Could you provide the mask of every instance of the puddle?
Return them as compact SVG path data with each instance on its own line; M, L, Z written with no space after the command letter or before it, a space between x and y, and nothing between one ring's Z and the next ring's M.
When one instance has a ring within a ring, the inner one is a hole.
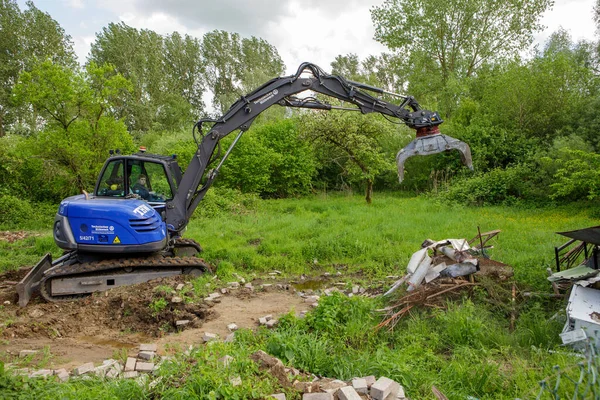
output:
M292 285L297 291L316 290L324 288L327 284L328 283L326 280L316 279L312 279L310 280L306 280L296 283L292 283Z
M102 346L109 346L114 348L123 349L130 349L138 346L135 344L122 342L117 340L105 338L100 338L92 336L83 336L78 339L84 342ZM151 340L153 339L148 339Z

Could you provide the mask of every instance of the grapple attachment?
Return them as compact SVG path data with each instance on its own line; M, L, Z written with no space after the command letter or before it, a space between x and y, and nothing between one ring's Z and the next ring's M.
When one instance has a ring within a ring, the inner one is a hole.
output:
M399 181L402 182L404 178L404 163L410 157L417 155L427 155L436 154L445 151L458 150L463 164L473 171L473 168L470 147L466 143L459 140L443 134L442 135L437 127L433 129L429 129L426 133L421 133L417 130L417 138L399 151L396 157L398 171Z

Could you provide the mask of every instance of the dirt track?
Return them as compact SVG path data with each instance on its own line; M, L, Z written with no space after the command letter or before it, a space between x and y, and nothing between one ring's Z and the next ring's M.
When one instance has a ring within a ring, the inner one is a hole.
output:
M259 290L240 289L232 290L220 298L220 302L210 306L202 301L171 303L160 312L153 311L149 305L157 296L155 288L159 286L175 288L180 282L189 285L185 276L164 279L127 287L121 287L74 302L46 303L35 297L25 309L17 306L14 285L27 271L12 271L0 276L0 318L2 322L0 332L0 360L11 361L22 350L47 350L50 354L50 368L71 368L86 362L100 362L124 351L135 355L139 343L157 343L162 354L167 349L185 348L192 344L201 343L204 331L216 333L224 338L229 332L226 325L234 323L241 328L258 328L257 318L270 314L275 316L294 311L298 313L309 308L303 299L291 290L278 289L274 286ZM175 328L175 320L191 320L187 328L179 332Z

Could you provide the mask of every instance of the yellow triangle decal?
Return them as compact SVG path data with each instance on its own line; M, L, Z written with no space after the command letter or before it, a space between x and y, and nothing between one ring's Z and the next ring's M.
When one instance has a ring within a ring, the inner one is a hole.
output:
M119 238L117 237L119 236L115 236L114 241L113 239L113 244L120 244L121 242Z

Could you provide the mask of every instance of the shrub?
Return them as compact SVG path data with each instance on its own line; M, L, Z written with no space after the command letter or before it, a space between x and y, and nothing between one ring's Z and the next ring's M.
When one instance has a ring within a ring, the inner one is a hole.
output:
M444 192L440 194L442 198L448 200L470 205L476 205L480 206L485 205L499 204L510 205L514 204L525 198L531 198L534 194L530 183L531 175L531 171L526 165L518 165L504 169L496 168L487 173L478 175L472 178L453 182L453 184Z
M0 198L0 224L9 227L16 227L23 224L29 220L34 212L32 205L26 200L22 200L10 195L2 195Z

